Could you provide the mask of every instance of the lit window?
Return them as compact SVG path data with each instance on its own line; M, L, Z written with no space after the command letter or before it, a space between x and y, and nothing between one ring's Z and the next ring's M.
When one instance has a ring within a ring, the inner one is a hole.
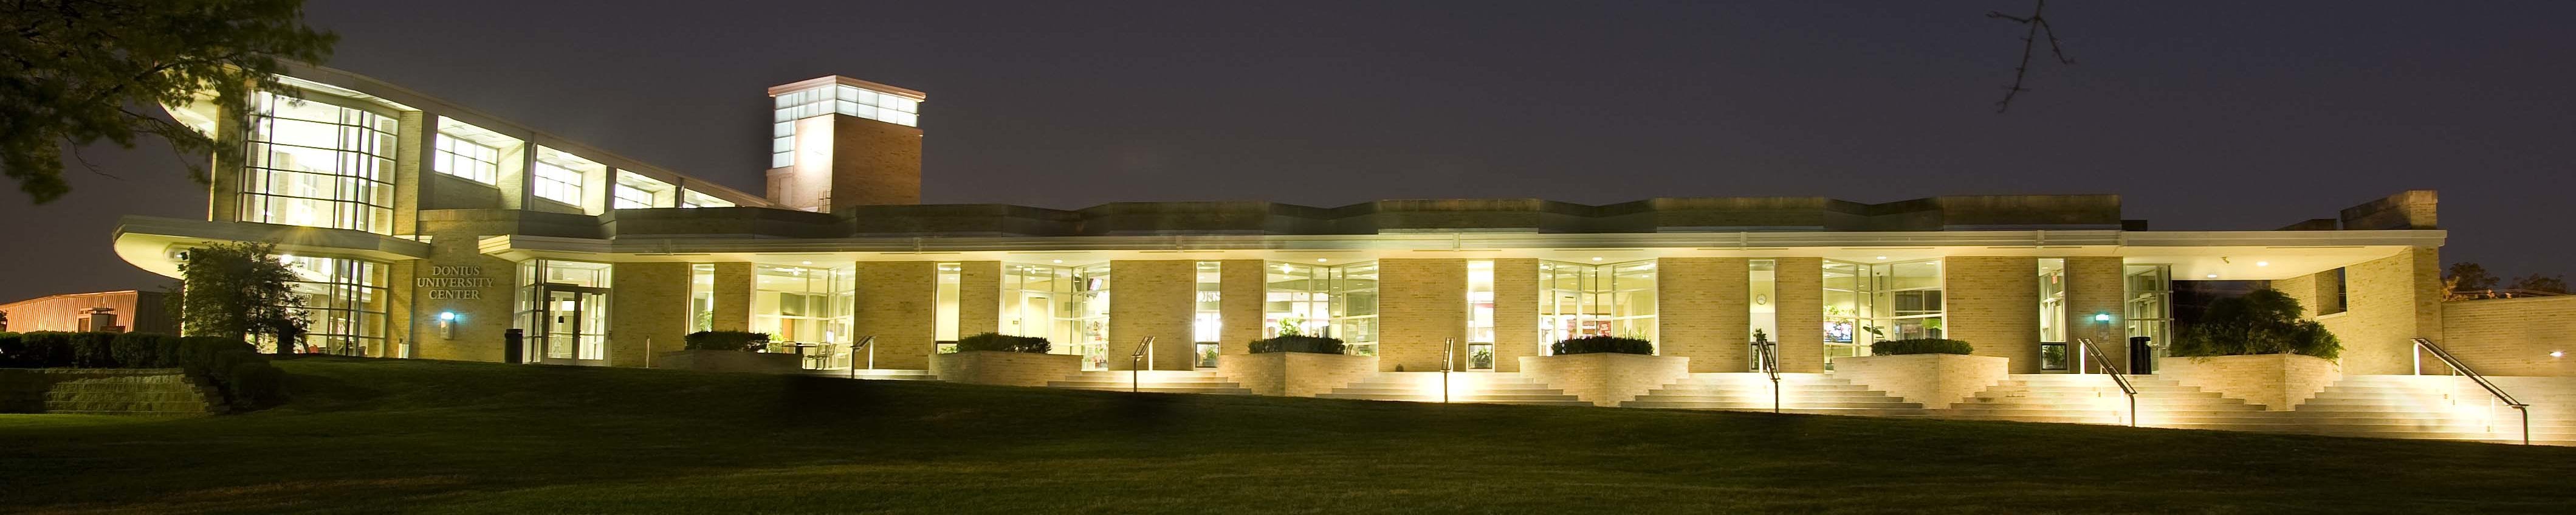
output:
M654 192L621 184L615 187L613 192L614 196L613 209L636 209L653 208Z
M337 100L317 94L310 99L260 92L253 100L237 217L241 221L357 230L386 234L391 230L394 191L392 174L398 120L392 116L331 103Z
M442 133L435 137L436 151L433 156L433 168L438 172L486 184L496 184L498 175L498 149L464 140Z
M695 191L683 191L681 198L680 207L687 208L718 207L736 207L734 203L717 198L713 196Z
M578 206L580 202L583 177L581 173L550 162L540 161L535 164L535 172L534 194L538 197Z
M834 85L781 94L774 97L772 168L792 166L795 162L794 149L794 121L829 114L839 114L907 126L918 126L919 99L844 85Z

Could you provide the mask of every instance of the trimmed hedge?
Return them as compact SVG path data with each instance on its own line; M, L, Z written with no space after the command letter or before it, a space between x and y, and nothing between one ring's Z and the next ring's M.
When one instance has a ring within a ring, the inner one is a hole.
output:
M1248 346L1250 353L1298 352L1303 353L1334 354L1344 354L1346 350L1344 341L1337 338L1299 335L1284 335L1276 337L1252 341Z
M1037 353L1048 353L1051 348L1050 342L1044 337L1010 336L987 332L968 336L959 340L954 346L955 351L991 351Z
M771 334L737 331L700 331L684 335L684 349L691 350L758 351L765 350L766 346L771 340Z
M1968 342L1960 340L1929 338L1884 341L1871 343L1871 355L1947 354L1967 355L1972 354L1973 346Z
M1600 353L1619 353L1643 355L1652 355L1654 351L1653 342L1643 339L1608 336L1587 336L1563 340L1555 343L1551 347L1552 355L1562 355Z
M232 409L244 410L275 406L283 401L282 373L251 345L238 339L215 337L186 337L149 333L64 332L42 331L26 333L0 333L0 368L180 368L193 375L207 378Z

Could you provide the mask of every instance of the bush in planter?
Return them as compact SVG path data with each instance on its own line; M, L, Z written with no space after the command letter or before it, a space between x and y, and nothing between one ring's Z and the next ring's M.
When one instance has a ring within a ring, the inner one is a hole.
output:
M1337 338L1285 334L1276 337L1249 342L1248 348L1250 353L1296 352L1326 354L1342 354L1346 352L1344 341Z
M1652 342L1643 339L1608 336L1587 336L1563 340L1555 343L1551 349L1553 355L1561 355L1599 353L1619 353L1645 355L1653 355L1654 348Z
M1012 336L989 332L968 336L959 340L954 346L956 352L971 351L989 351L1039 353L1048 353L1051 348L1050 342L1044 337Z
M1945 354L1972 355L1973 346L1967 341L1935 338L1920 338L1883 341L1871 344L1871 355Z
M200 336L184 337L153 333L49 332L18 334L0 333L0 368L182 368L189 374L206 378L231 408L247 410L277 405L283 401L282 372L270 364L268 357L246 342L233 338Z
M2242 296L2217 299L2210 303L2197 323L2185 327L2170 349L2170 355L2193 357L2268 354L2298 354L2336 360L2340 351L2340 341L2316 321L2301 319L2302 307L2296 299L2275 290L2261 289Z
M685 350L694 350L760 351L765 349L771 338L770 334L738 331L700 331L684 335Z

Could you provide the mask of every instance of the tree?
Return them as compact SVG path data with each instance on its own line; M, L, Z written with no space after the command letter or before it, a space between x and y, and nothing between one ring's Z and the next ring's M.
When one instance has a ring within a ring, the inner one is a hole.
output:
M273 342L275 351L281 354L292 352L304 331L305 319L303 300L292 288L298 276L274 253L274 244L241 242L213 244L188 250L181 262L181 317L184 333L193 336L216 336Z
M2479 264L2470 261L2452 264L2444 274L2444 299L2449 300L2461 300L2475 298L2490 294L2499 281Z
M0 173L17 181L20 189L41 205L70 191L62 177L64 150L105 140L131 149L138 133L161 137L183 154L211 153L219 165L238 162L244 150L240 137L248 130L249 93L274 85L286 59L320 63L338 37L311 29L301 22L301 0L24 0L0 3L0 22L15 34L0 38ZM193 104L202 92L213 92L213 104L234 127L212 129L213 137L166 117L147 114L152 106ZM191 160L189 176L201 184L209 181L206 167Z
M2507 289L2550 294L2570 294L2569 288L2562 276L2550 275L2532 274L2516 280Z
M2335 360L2340 352L2340 341L2316 321L2301 319L2302 307L2296 299L2276 290L2262 289L2240 296L2217 299L2210 304L2198 322L2186 328L2169 351L2176 356L2207 356L2290 353Z

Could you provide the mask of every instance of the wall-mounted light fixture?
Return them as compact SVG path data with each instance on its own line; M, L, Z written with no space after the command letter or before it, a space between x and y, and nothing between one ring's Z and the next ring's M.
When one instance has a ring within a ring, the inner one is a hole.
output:
M2093 320L2098 323L2106 323L2112 321L2112 315L2105 313L2098 313L2093 316Z
M443 339L455 339L455 326L460 317L455 313L451 311L444 311L438 314L439 330Z

